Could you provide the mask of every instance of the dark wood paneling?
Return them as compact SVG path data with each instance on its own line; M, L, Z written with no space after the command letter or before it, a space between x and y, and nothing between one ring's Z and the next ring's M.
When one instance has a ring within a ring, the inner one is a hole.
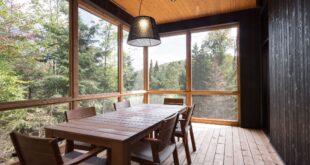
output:
M159 29L161 33L177 31L208 26L214 26L222 24L226 24L239 22L240 32L240 80L241 90L240 88L241 96L241 126L248 128L262 128L261 111L261 64L260 53L259 30L259 12L258 8L253 10L248 10L215 16L206 17L190 20L172 23L164 24L159 25Z
M262 75L261 73L262 79L262 118L263 128L266 134L269 135L270 128L270 124L269 99L269 73L268 69L269 63L269 45L268 16L268 5L265 0L262 4L263 6L261 7L260 16L260 35L262 64Z
M133 18L133 16L132 16L122 9L113 3L109 0L85 0L88 1L90 3L92 3L103 9L109 13L111 17L115 17L119 19L125 23L130 24Z
M286 164L291 165L306 165L310 164L310 98L310 47L310 0L269 0L269 56L270 110L270 138L272 143Z

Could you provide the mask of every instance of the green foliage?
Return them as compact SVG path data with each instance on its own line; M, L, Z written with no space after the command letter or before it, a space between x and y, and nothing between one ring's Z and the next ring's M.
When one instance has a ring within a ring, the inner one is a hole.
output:
M117 31L115 26L109 23L102 20L98 23L84 24L82 19L80 19L79 28L79 71L80 83L79 85L81 94L92 94L110 92L115 92L119 89L117 87L118 81L118 74L117 55L115 51L117 48Z
M233 40L229 34L229 29L210 31L199 47L197 43L193 46L192 53L193 81L193 88L196 90L236 90L236 64L237 66L236 58L232 54L228 54L227 50L232 49L234 50Z
M93 100L89 100L80 102L80 106L83 107L95 107L96 109L97 114L101 114L114 111L113 103L117 102L117 98L111 98L107 99Z
M235 50L234 45L234 39L230 37L229 32L231 31L228 29L221 30L211 31L206 35L206 37L198 47L197 43L193 46L192 53L193 62L192 67L192 74L193 90L204 90L227 91L237 91L237 65L236 56L232 54L226 50ZM198 117L215 119L236 120L237 115L237 97L221 96L194 96L192 102L197 103L196 113L194 114Z
M185 90L185 84L186 78L185 80L186 75L185 66L185 61L179 61L171 62L166 64L158 65L158 64L157 60L154 67L152 66L152 62L151 60L149 73L150 75L150 89L157 90Z
M68 18L69 12L68 1L64 0L52 0L48 1L38 0L32 0L28 2L16 0L0 0L0 102L6 102L31 99L40 99L65 97L69 94L69 22ZM117 91L118 76L117 63L117 28L113 25L103 21L89 23L88 21L83 22L82 18L79 18L79 71L80 81L79 85L81 94L91 94ZM0 145L3 150L0 154L0 160L9 158L13 148L8 137L8 133L13 130L17 130L24 133L36 136L44 136L43 129L44 125L48 125L63 121L63 112L69 108L61 105L59 106L54 106L30 108L22 110L12 110L0 113ZM137 73L129 72L126 77L130 83L124 85L130 89L132 89ZM130 56L124 58L129 71L133 70ZM111 106L113 101L100 103L102 112L104 107Z
M5 102L5 101L22 99L23 93L23 88L21 87L23 83L23 81L19 80L18 76L16 76L9 66L4 61L0 61L0 94L1 92L0 98L0 102Z
M137 77L138 73L134 71L134 68L132 66L132 60L130 56L126 54L124 54L123 59L124 63L123 74L124 86L127 91L130 91L136 89L135 86L137 81Z

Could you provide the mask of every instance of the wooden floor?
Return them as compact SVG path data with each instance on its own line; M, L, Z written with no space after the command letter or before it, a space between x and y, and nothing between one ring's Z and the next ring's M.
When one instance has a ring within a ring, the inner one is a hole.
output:
M197 151L192 153L191 143L190 146L191 156L193 165L214 165L212 164L221 165L231 165L256 164L260 165L283 164L267 138L262 130L245 129L237 127L225 126L202 124L194 124L194 132L196 141ZM187 165L184 149L181 140L178 144L179 160L181 165ZM163 165L173 165L173 159L171 156ZM132 165L137 165L133 161Z

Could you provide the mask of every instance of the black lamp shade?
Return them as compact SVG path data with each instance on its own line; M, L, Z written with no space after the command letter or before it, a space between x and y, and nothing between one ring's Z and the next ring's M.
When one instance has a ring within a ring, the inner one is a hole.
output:
M151 17L147 16L137 16L139 17L135 17L132 23L130 28L129 35L127 43L130 45L140 47L149 47L158 45L161 43L160 38L155 20Z

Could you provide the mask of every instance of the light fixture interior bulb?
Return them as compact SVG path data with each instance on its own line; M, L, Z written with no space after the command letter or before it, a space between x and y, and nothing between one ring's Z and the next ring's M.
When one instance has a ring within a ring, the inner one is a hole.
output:
M147 20L145 19L141 19L139 23L139 25L141 29L141 30L145 30L150 27L147 26L149 25Z

